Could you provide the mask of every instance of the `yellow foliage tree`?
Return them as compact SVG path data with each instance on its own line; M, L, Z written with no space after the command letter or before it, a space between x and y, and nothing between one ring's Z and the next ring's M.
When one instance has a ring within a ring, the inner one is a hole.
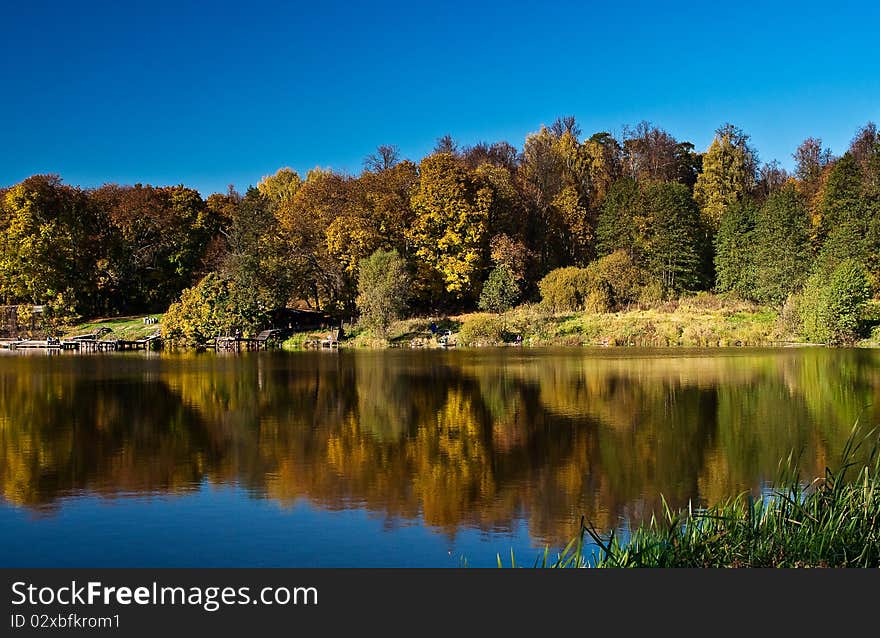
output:
M425 158L420 165L421 177L419 187L413 196L412 203L415 219L409 233L417 257L442 274L446 291L460 297L467 293L480 273L486 250L489 214L493 191L449 153L437 153Z

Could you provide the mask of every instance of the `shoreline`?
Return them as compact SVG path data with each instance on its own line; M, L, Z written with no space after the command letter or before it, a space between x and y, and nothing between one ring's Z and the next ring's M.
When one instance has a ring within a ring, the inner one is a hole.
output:
M786 348L822 347L826 344L807 341L787 321L785 312L773 307L756 305L711 295L698 295L647 307L624 308L615 312L598 313L585 311L554 313L547 311L539 304L525 304L502 313L477 312L404 318L390 323L384 334L344 321L338 343L339 348L377 350L401 348L439 349L469 347L554 347L639 348L741 348L745 347ZM85 320L57 331L62 339L102 330L107 331L99 339L136 339L162 332L162 314L141 316L113 317ZM302 350L327 337L331 326L318 329L294 331L284 341L274 341L272 347L287 350ZM871 331L878 306L873 304L861 330L866 337L847 346L858 348L880 348L880 338ZM214 348L213 338L195 349ZM166 341L165 349L177 346Z
M470 313L458 315L410 318L391 323L384 337L369 330L346 326L345 335L339 341L339 347L358 349L477 347L575 347L642 348L723 347L816 347L824 344L809 343L784 328L778 311L766 307L716 303L710 307L688 300L658 308L632 309L606 313L573 312L549 313L536 306L521 306L504 313ZM310 340L321 335L318 331L295 333L281 345L286 350L299 350Z

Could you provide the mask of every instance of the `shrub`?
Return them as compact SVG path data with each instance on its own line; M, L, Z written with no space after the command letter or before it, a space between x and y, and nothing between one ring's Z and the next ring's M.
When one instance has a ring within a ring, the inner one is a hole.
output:
M863 267L854 261L845 261L834 270L828 288L825 305L826 319L832 343L851 343L858 338L861 319L871 292L867 276Z
M583 291L585 294L582 305L582 309L588 312L595 313L605 313L610 311L613 306L613 301L612 288L608 282L603 279L596 277L592 277L587 280L587 288Z
M565 267L549 272L539 283L543 307L552 312L561 312L583 310L599 313L608 312L612 306L612 287L601 275L593 263L590 268Z
M496 315L478 314L469 317L463 322L456 339L458 345L467 346L483 346L500 345L505 341L505 325L502 319Z
M680 299L680 307L700 311L717 311L725 309L727 306L724 299L717 295L704 291L700 291L694 295Z
M580 302L578 290L579 286L577 280L581 273L581 269L573 267L555 269L548 273L538 284L541 295L542 303L549 311L556 312L572 311L578 308Z
M45 304L44 317L47 326L54 331L59 329L62 325L71 325L80 318L76 310L76 304L75 295L72 289L67 289L65 292L57 294Z
M665 295L662 283L656 280L652 280L647 283L639 290L638 303L644 306L653 307L663 302Z
M803 318L803 291L789 295L779 315L777 323L778 328L783 335L800 335L804 334Z
M514 274L507 266L501 265L492 270L483 288L479 301L479 309L499 313L509 310L518 300L520 293L520 289Z
M380 249L359 262L358 292L356 303L361 316L360 322L367 327L375 329L381 336L385 337L389 325L400 317L405 309L410 286L410 280L404 259L399 256L396 250L386 251Z
M870 288L863 266L849 259L837 266L826 280L821 271L815 273L807 280L799 306L803 333L809 340L833 345L853 343L859 336L860 324L865 307L870 296Z
M179 300L171 305L163 318L162 332L164 339L170 343L187 346L200 346L219 335L240 329L245 332L253 330L263 322L265 316L242 310L236 300L233 284L214 273L206 275L196 286L183 290Z
M613 304L619 306L625 305L638 301L641 289L645 286L644 276L628 252L624 250L618 250L594 262L588 269L594 269L598 277L607 282L611 289L613 297Z

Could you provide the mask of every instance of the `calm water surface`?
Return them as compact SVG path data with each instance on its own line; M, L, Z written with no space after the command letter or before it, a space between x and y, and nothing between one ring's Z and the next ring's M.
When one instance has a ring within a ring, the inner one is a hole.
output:
M532 561L546 544L558 549L576 532L581 515L603 530L623 529L658 508L660 493L674 506L710 503L745 490L759 490L775 478L779 460L794 451L808 476L836 461L855 420L877 422L880 352L865 350L621 350L504 348L498 350L264 353L241 355L0 355L0 566L421 566L494 565L496 552Z

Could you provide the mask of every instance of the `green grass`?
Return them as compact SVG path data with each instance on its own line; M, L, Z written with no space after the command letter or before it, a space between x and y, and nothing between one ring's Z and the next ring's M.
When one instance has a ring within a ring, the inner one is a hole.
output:
M296 332L286 339L281 345L282 349L287 350L297 350L305 348L305 342L310 341L324 339L327 335L327 330L322 331L310 331Z
M104 335L102 339L117 339L131 341L143 338L152 334L161 328L162 314L157 314L119 317L97 319L64 328L62 336L67 337L90 333L102 327L108 327L112 332ZM160 323L146 324L142 321L146 317L157 317Z
M520 334L524 345L543 346L588 346L699 347L776 345L800 341L782 328L778 310L705 293L691 297L659 304L650 308L630 308L616 312L600 313L581 312L549 313L538 304L524 304L501 314L473 313L443 318L414 318L395 322L389 329L387 338L380 338L366 330L357 330L346 345L357 347L384 347L407 346L414 340L430 345L433 339L428 327L434 322L441 330L451 329L456 335L455 341L462 346L493 346L513 342Z
M778 314L774 309L724 299L713 295L705 294L661 304L651 308L634 308L608 313L573 312L552 314L543 311L540 305L524 305L497 316L497 320L502 324L501 332L508 335L522 335L525 345L608 346L668 347L673 346L701 347L770 345L794 341L779 325ZM485 315L474 314L461 316L464 331L474 322L486 322Z
M805 485L799 479L796 465L789 459L782 463L778 487L763 498L756 499L749 492L702 511L689 509L674 511L664 504L664 512L635 530L626 542L614 535L603 535L582 520L580 534L551 560L547 550L535 562L535 566L562 568L567 567L629 568L648 567L880 567L880 449L874 431L858 439L855 429L847 445L839 468ZM511 552L509 566L516 566L515 558ZM506 566L499 555L498 566Z

